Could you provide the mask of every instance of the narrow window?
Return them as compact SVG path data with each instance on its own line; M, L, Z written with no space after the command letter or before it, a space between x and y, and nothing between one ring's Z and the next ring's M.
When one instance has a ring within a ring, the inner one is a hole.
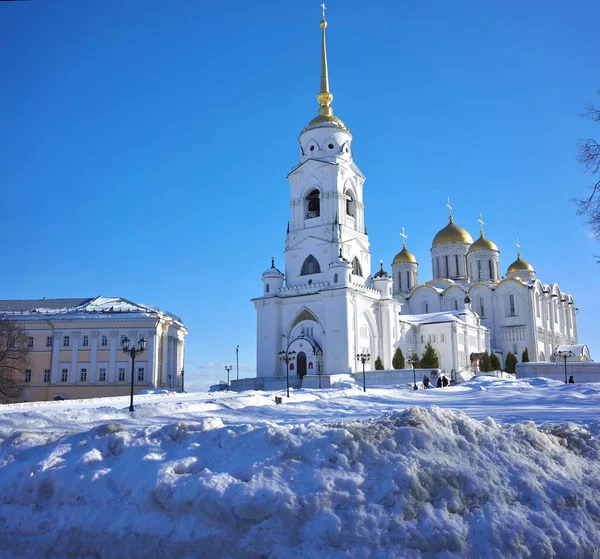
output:
M68 369L64 368L62 369L61 370L61 382L67 382L68 380Z
M63 347L69 347L70 345L70 336L68 335L64 335L63 338Z
M514 316L516 315L515 308L515 304L514 295L511 294L509 297L510 312L510 316Z
M125 380L126 371L124 367L119 367L118 372L118 381L120 382L124 382Z
M319 264L315 257L311 253L305 260L302 266L300 275L309 275L317 273L321 273L320 265Z
M270 292L270 286L271 285L267 284L265 286L265 292L268 293Z
M359 261L357 257L354 257L353 261L352 262L352 272L354 275L363 276L362 269Z
M33 348L34 346L34 338L32 337L28 337L28 342L27 347L29 348Z
M105 367L101 367L100 369L99 367L99 376L98 378L99 382L106 382L106 369Z
M307 218L314 218L320 216L320 203L319 192L316 188L308 194L306 198L307 206Z
M400 272L399 271L398 275L399 291L402 291L402 273ZM408 273L407 275L407 280L408 278Z
M411 281L410 272L407 271L407 289L410 290L411 288Z
M445 277L448 278L449 276L449 259L447 254L445 257L445 265L446 273Z
M456 274L456 276L460 276L459 265L459 259L458 255L455 255Z
M24 380L25 383L29 383L31 382L32 370L30 369L25 369Z
M480 259L477 263L478 269L478 279L481 280L482 278L482 263Z
M80 382L86 382L87 380L87 368L84 368L80 369Z
M490 280L493 280L494 278L493 268L493 264L492 260L489 260L488 263L489 270L489 274Z
M425 302L425 314L429 313L428 312L428 304L429 303Z
M457 310L458 310L458 301L456 298L454 301L454 309Z
M51 378L51 370L49 369L45 369L44 372L44 378L43 376L44 382L50 382Z
M484 301L483 297L481 297L480 300L480 314L481 318L485 318Z
M335 272L334 277L333 279L335 284L339 283L338 282L338 274L336 273Z
M46 339L46 347L52 347L53 345L53 340L52 336L47 336Z

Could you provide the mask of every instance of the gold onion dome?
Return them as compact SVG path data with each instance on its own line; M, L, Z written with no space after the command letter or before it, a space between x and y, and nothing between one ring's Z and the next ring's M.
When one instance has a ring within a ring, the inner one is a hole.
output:
M439 231L435 236L432 243L432 247L439 245L455 243L465 243L470 245L473 244L473 239L467 231L454 224L452 214L450 216L448 225Z
M484 237L483 231L480 236L469 248L469 252L481 251L490 250L500 252L494 242Z
M406 249L406 246L403 246L402 250L395 256L393 260L393 264L402 263L418 263L414 255Z
M323 16L320 22L320 26L322 30L321 76L320 83L320 91L317 96L317 100L319 104L318 116L312 119L305 130L325 126L330 126L342 128L346 130L348 129L340 119L333 115L333 110L331 106L333 95L329 90L327 54L326 51L326 40L325 31L327 24L324 12L325 9L323 5Z
M507 270L507 274L523 271L527 271L534 272L534 268L527 262L521 259L520 252L517 255L517 259L511 264L509 266Z

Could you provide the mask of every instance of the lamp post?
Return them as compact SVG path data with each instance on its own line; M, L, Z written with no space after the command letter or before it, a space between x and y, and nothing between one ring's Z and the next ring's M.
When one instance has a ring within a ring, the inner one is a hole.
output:
M366 384L365 367L365 363L369 361L370 359L370 354L368 353L360 353L362 354L357 354L356 359L360 361L362 363L363 373L363 391L366 392Z
M172 390L172 374L170 373L168 374L169 384L169 389Z
M132 412L134 411L133 399L134 393L134 385L135 363L135 357L142 354L146 347L146 339L142 337L139 341L137 349L134 344L130 349L130 344L131 342L129 338L125 337L122 343L122 351L131 357L131 387L130 404L129 411Z
M568 384L567 377L567 358L572 357L574 355L571 350L562 350L556 352L556 355L564 359L565 379L565 384Z
M288 399L290 397L289 388L289 362L295 358L296 352L292 350L291 352L287 351L280 351L278 354L279 358L286 363L286 377L287 395Z
M237 345L236 348L236 380L239 380L239 345Z
M232 366L225 366L225 369L227 373L227 387L226 389L228 392L229 388L229 376L231 369L232 371Z
M410 348L409 347L408 352L409 356L407 360L413 371L413 382L414 380L413 390L418 390L418 387L416 381L416 373L414 365L415 363L412 357L412 349Z
M182 386L182 393L185 392L184 387L184 368L181 369Z

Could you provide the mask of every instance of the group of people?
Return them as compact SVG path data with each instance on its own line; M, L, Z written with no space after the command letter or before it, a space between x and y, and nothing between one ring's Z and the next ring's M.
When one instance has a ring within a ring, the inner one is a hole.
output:
M449 382L449 381L443 372L442 374L438 376L437 383L437 388L442 388L448 386ZM423 388L431 388L432 384L428 376L424 375L422 383Z

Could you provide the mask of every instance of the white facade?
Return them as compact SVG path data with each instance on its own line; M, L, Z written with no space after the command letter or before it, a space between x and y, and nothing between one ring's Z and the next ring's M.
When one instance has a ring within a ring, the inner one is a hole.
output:
M414 326L410 317L401 317L403 302L394 297L394 279L382 269L371 277L371 255L364 217L363 189L365 178L353 160L351 131L333 114L328 83L325 37L326 22L322 20L322 67L319 115L300 133L300 162L288 175L290 186L289 223L285 246L285 275L272 264L263 274L263 294L253 300L257 311L257 376L262 377L282 377L286 375L286 363L279 358L280 351L296 352L290 366L290 376L303 378L307 374L329 375L354 372L360 368L355 356L359 353L370 353L372 369L375 358L380 357L385 368L391 368L393 354L398 346L407 354L413 338L411 350L421 353L421 335L440 341L441 368L457 369L460 363L460 351L471 353L485 350L489 346L486 330L479 322L477 315L464 306L464 292L458 314L447 313L442 321L438 316L416 318ZM418 280L417 265L400 263L393 268L409 274L406 290L413 289ZM463 255L463 275L467 265Z

